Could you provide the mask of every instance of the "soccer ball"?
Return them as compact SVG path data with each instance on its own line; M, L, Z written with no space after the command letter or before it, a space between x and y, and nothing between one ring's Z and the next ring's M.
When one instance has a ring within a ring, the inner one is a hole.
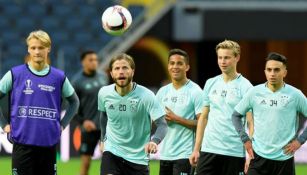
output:
M104 12L103 12L101 20L102 20L102 25L105 31L110 34L115 36L122 35L130 26L132 22L132 17L129 11L124 7L117 5L107 8Z

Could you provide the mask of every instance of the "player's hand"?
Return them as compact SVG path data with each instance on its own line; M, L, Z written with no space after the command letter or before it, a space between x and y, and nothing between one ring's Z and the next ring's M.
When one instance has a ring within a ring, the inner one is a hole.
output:
M245 142L244 145L246 150L250 157L250 159L254 159L254 154L252 146L252 142L249 140Z
M170 122L173 121L171 122L176 122L176 117L177 117L175 113L170 109L167 107L165 107L165 111L166 113L165 117L166 121Z
M10 133L11 132L11 128L9 124L7 124L3 129L4 132L6 133Z
M244 169L244 173L247 174L247 173L251 159L250 157L247 157L245 163Z
M150 154L150 153L153 154L157 152L158 151L158 147L156 143L151 141L145 145L145 153Z
M101 152L102 154L104 150L104 142L99 142L99 148Z
M301 147L301 143L297 140L295 139L293 140L289 143L282 149L284 149L284 153L289 155L293 155L295 152L296 151Z
M96 130L96 126L94 122L90 120L85 120L83 123L83 128L88 132L95 130Z
M198 158L199 160L200 155L199 151L193 151L189 158L190 163L192 167L196 167L196 166L198 162Z

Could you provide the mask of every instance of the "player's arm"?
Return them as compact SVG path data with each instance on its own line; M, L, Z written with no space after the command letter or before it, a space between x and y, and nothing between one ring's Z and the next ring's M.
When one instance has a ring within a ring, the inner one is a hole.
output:
M153 136L151 141L156 142L154 143L159 144L164 138L167 132L167 128L168 129L166 121L164 116L163 116L159 118L154 121L155 125L157 126L157 128Z
M197 118L196 120L194 120L186 119L181 116L176 115L172 110L167 107L165 107L166 111L166 114L165 119L169 122L174 122L184 126L191 129L196 129L197 124L197 120L198 119L200 115L199 113L197 116Z
M11 71L8 71L3 77L0 81L0 100L3 99L8 92L11 91L12 87L12 75ZM3 128L4 132L9 133L10 131L10 125L6 118L4 117L1 106L0 107L0 127Z
M1 106L0 107L0 127L4 129L3 130L6 132L9 132L10 130L8 121L6 120L3 114ZM0 99L2 99L5 95L5 94L0 91Z
M203 109L203 110L199 117L197 124L196 134L196 138L194 148L192 154L189 159L192 166L196 166L198 159L200 155L199 153L200 151L203 138L205 128L207 124L209 111L210 110L209 106L205 106Z
M157 151L157 146L164 138L167 132L168 128L166 121L164 116L162 116L154 121L154 122L157 127L155 132L153 136L152 137L151 141L147 144L145 146L145 152L148 153L156 153Z
M307 138L307 127L305 127L303 131L300 135L298 135L296 139L293 140L288 144L284 147L284 151L286 154L290 154L293 155L301 146L302 145L306 142ZM301 91L300 94L297 100L298 104L298 111L296 111L306 117L307 115L307 100L303 93Z
M251 158L252 160L254 157L252 146L251 140L248 135L245 131L243 124L241 118L242 120L243 115L241 115L238 111L237 113L236 109L232 115L232 122L236 130L239 135L242 142L243 142L246 149L246 150Z
M104 150L104 143L107 138L106 137L106 128L108 119L107 116L106 112L103 111L99 111L99 115L100 125L101 135L99 144L100 150L102 153Z
M64 131L64 129L70 122L77 112L80 104L79 99L77 95L72 86L67 78L65 78L65 79L62 90L62 96L66 98L68 102L68 107L64 116L60 122L62 128Z
M75 92L71 95L72 96L66 97L66 98L68 102L68 107L66 112L60 123L61 123L61 126L64 131L65 128L70 122L77 112L79 107L79 99Z
M105 134L106 136L106 128L108 119L106 113L107 112L99 111L100 126L101 128L100 127L101 131L101 135L100 139L102 143L103 142L106 140Z
M247 125L249 133L248 133L250 138L254 137L253 136L254 130L254 122L252 114L252 112L247 112L246 115Z

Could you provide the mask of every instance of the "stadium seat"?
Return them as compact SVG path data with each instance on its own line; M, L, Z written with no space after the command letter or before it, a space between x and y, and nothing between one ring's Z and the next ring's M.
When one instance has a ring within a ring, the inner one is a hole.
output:
M46 10L47 12L46 6L44 6L40 4L30 4L32 5L27 5L26 8L26 12L29 16L34 17L42 17L46 15Z
M131 5L128 7L128 11L129 10L131 14L133 19L134 19L144 11L144 6L138 5Z
M44 18L42 18L40 23L42 27L42 29L46 29L52 31L53 31L60 28L61 24L61 19L59 19L53 16L48 16Z
M62 21L64 22L64 26L62 27L65 27L66 30L70 31L74 30L73 31L83 30L81 29L86 28L85 22L84 22L83 18L79 17L73 17L69 18L69 20Z
M27 32L30 31L37 29L35 27L38 21L39 20L34 19L36 18L30 17L22 16L18 18L17 18L15 22L15 26L17 29L21 29L22 31L27 30Z
M2 14L3 12L3 15L17 18L23 15L23 11L22 6L20 6L16 4L7 4L6 3L5 8L1 9L3 10Z

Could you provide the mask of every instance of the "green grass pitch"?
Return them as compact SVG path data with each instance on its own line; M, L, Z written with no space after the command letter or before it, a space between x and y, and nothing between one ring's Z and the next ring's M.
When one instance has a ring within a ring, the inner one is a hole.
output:
M80 163L79 159L72 159L68 162L64 163L65 162L58 161L57 165L58 169L58 175L78 175L78 174L80 167ZM9 157L3 158L4 157L0 158L0 175L10 175L11 173L11 160ZM100 161L98 160L93 160L89 175L99 175L99 171ZM157 161L151 161L150 166L150 175L158 175L159 169L159 162ZM307 175L307 164L303 164L301 165L296 165L296 175Z

